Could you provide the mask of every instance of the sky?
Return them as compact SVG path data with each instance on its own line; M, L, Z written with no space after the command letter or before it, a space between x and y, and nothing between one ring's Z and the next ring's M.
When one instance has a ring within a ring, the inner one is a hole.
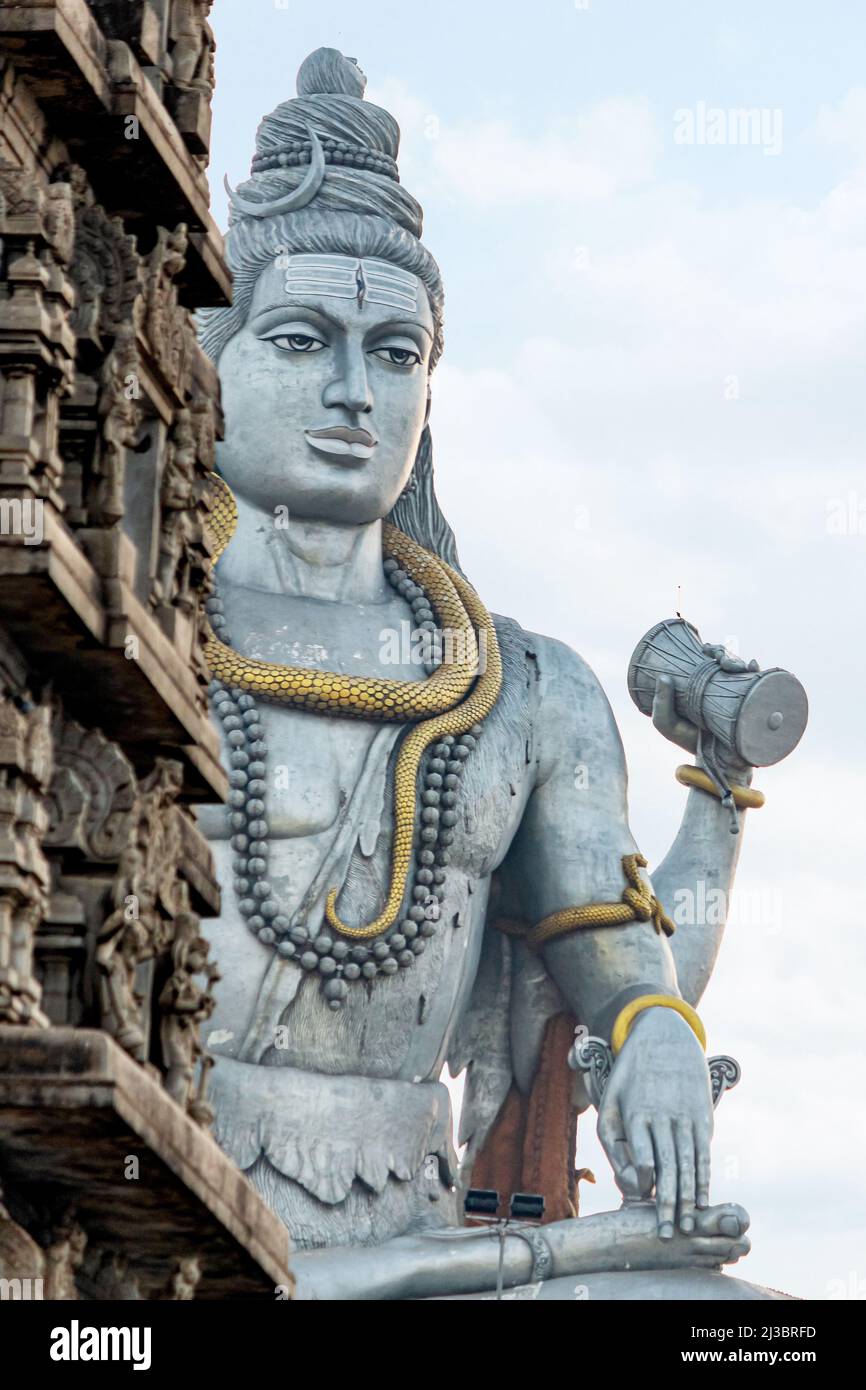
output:
M366 97L391 110L402 126L401 179L425 208L424 240L441 264L446 286L446 354L434 377L432 419L438 495L457 536L462 565L489 608L567 642L590 662L612 702L629 759L631 828L651 867L666 855L687 795L672 774L683 757L629 701L625 673L634 645L652 624L681 610L707 639L797 674L810 694L810 728L789 760L755 775L768 803L748 819L730 926L701 1010L713 1051L736 1055L744 1077L715 1113L713 1200L738 1200L751 1212L753 1251L736 1273L807 1298L866 1298L866 1113L863 1033L866 938L863 895L866 480L863 448L866 240L866 18L849 0L705 3L549 0L419 4L356 0L216 0L212 17L218 47L211 176L216 220L225 227L224 173L234 186L247 176L258 119L291 94L299 62L321 44L355 56L370 79ZM589 1114L580 1123L579 1162L596 1170L597 1186L584 1189L584 1213L619 1205ZM740 107L759 113L747 130L727 115Z

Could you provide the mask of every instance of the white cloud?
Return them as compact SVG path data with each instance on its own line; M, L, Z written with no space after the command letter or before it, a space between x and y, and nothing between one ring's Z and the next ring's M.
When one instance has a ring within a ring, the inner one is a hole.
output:
M833 104L825 104L820 107L815 121L814 136L819 143L831 148L840 149L853 157L858 163L866 159L866 86L853 87L840 101Z
M420 197L440 198L490 209L500 205L547 202L570 204L608 199L624 188L649 180L663 143L657 121L647 101L631 98L607 99L570 119L560 119L533 135L500 118L450 124L410 92L406 85L393 80L369 91L370 99L395 114L402 130L401 175Z

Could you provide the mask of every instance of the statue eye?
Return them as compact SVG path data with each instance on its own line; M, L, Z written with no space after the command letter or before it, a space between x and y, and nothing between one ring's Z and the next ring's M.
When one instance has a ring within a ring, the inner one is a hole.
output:
M422 359L418 352L397 346L385 346L372 350L372 354L387 362L399 367L410 367L420 364Z
M322 341L303 333L273 335L269 340L282 351L297 353L310 353L320 351L325 345Z

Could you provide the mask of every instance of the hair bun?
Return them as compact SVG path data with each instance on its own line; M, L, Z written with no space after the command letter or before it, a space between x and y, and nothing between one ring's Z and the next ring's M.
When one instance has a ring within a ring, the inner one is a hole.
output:
M261 121L256 140L256 158L273 157L289 151L294 141L309 141L309 133L312 128L320 140L341 142L354 147L362 147L372 155L380 155L396 162L401 134L396 120L386 111L363 98L368 79L354 59L346 57L337 49L322 47L310 54L300 67L297 80L298 95L282 103ZM339 160L329 167L328 180L343 178ZM298 176L290 173L290 183ZM375 181L379 174L371 173Z
M339 95L363 99L368 79L358 65L356 60L345 56L334 48L320 47L308 56L301 65L297 78L297 96L318 96Z

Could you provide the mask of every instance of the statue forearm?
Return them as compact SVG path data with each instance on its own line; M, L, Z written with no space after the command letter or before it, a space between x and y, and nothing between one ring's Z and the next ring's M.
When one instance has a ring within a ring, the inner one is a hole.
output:
M679 987L683 997L693 1006L698 1003L711 975L724 932L728 905L743 837L747 811L739 810L740 833L731 835L729 813L715 797L693 788L689 793L679 831L665 859L653 873L655 892L678 929L670 941Z
M679 992L673 958L666 938L657 934L650 923L636 921L623 926L599 927L584 929L550 943L544 949L544 963L576 1018L595 1035L608 1038L617 1014L633 998L650 993L675 995Z
M730 815L716 798L696 789L690 790L679 831L665 859L652 875L653 890L677 928L670 940L659 937L648 923L638 922L625 926L584 929L549 943L544 949L545 964L576 1016L598 1036L608 1036L617 1012L634 997L648 992L681 994L688 1003L697 1005L711 975L721 943L742 840L746 811L740 810L740 834L730 834Z

